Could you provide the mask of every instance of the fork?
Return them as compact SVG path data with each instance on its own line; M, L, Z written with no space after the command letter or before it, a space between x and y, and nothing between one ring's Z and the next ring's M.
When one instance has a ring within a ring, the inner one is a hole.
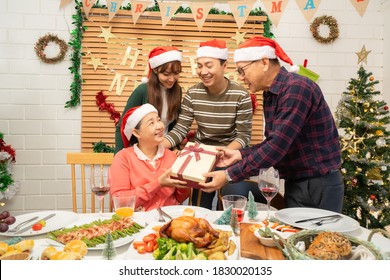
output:
M319 221L314 223L315 225L320 226L324 224L324 222L328 221L332 222L330 223L336 222L343 217L333 217L331 218L323 219Z
M159 213L159 217L158 221L161 222L166 222L163 216L163 215L162 211L160 207L158 207L157 210Z
M40 217L36 216L32 218L30 218L30 219L23 222L22 222L16 226L12 229L7 231L7 233L14 233L16 232L22 227L28 223L33 221L39 218Z

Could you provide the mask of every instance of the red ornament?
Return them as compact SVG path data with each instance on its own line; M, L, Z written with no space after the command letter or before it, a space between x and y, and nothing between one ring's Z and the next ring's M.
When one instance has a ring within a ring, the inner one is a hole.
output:
M99 108L100 111L104 111L105 110L111 114L110 119L114 120L115 124L116 125L119 121L120 117L120 113L119 112L115 110L114 105L113 103L108 103L106 102L107 96L103 94L103 91L101 91L97 93L96 98L96 103Z
M372 194L369 196L371 200L375 200L376 198L377 197L373 194Z
M355 186L356 186L358 181L355 177L353 180L352 178L352 185Z
M388 109L390 108L386 105L382 108L386 111L390 110Z

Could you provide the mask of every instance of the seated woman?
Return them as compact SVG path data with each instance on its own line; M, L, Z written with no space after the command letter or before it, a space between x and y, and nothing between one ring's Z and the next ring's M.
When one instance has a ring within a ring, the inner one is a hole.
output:
M188 198L190 192L189 188L185 188L186 183L182 181L170 178L170 169L177 157L175 153L165 148L161 144L164 138L164 125L158 115L157 109L147 102L141 106L132 108L124 115L121 127L121 132L125 149L120 150L115 156L110 171L111 195L129 192L136 195L136 210L142 210L147 211L152 209L169 205L176 205L181 203Z

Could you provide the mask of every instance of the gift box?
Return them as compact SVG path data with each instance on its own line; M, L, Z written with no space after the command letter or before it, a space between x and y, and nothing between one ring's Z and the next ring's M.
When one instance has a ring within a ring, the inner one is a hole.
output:
M174 163L171 170L171 177L182 180L187 182L187 186L193 188L200 188L199 183L201 182L205 182L208 180L202 174L212 171L214 169L216 162L217 151L214 146L206 145L192 142L188 142Z

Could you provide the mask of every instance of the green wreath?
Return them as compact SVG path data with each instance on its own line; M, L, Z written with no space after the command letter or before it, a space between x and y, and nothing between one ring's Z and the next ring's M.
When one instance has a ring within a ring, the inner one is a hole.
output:
M37 55L44 63L53 64L57 63L63 60L68 49L68 45L67 44L64 40L60 39L55 35L51 34L47 34L39 39L34 48ZM57 56L50 58L47 57L45 53L44 54L45 49L50 42L56 43L59 46L60 50Z
M313 22L310 26L310 30L315 40L322 44L329 44L336 40L339 36L339 32L337 20L334 17L325 15L320 17L315 18ZM328 37L324 37L319 34L319 27L320 25L324 25L328 26L330 31Z

